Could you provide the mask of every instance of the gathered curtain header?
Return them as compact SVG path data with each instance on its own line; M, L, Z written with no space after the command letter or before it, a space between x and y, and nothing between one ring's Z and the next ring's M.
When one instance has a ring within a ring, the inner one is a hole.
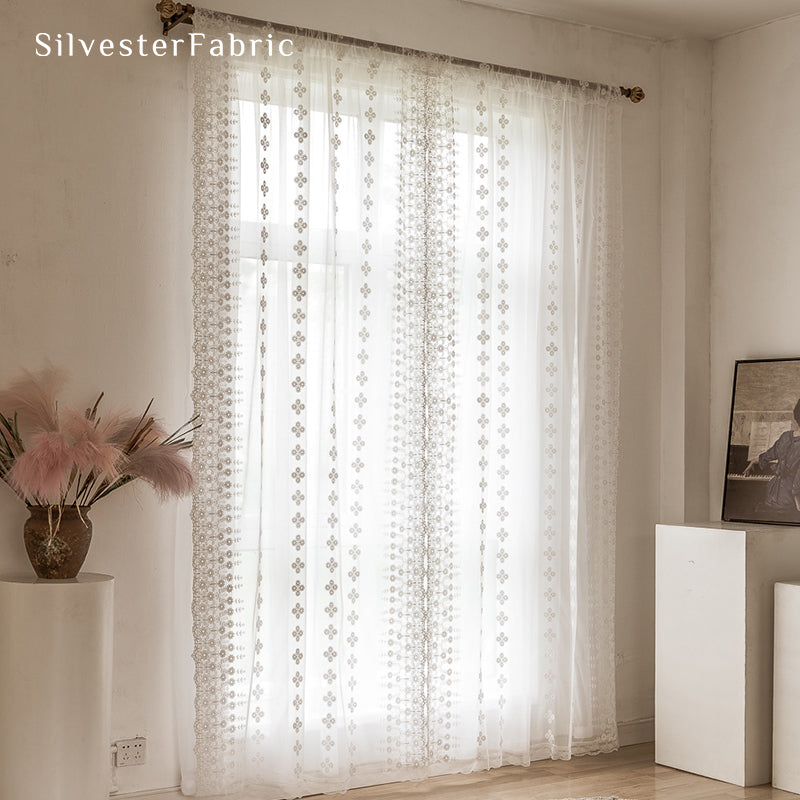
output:
M275 54L285 57L293 55L295 39L322 38L339 44L397 53L407 56L415 56L434 61L497 72L545 82L608 90L635 103L641 102L645 97L645 91L640 87L609 86L594 82L585 81L420 51L307 29L281 25L236 15L204 10L197 11L194 6L165 0L161 0L155 7L161 17L165 37L176 26L183 23L193 24L193 14L208 19L214 17L222 21L227 29L212 42L206 43L206 33L189 33L192 56L200 46L208 46L212 55L240 58L246 56L272 58Z

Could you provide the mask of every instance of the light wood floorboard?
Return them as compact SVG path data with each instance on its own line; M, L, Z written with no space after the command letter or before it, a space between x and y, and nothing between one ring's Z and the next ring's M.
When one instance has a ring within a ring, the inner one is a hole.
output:
M307 800L330 800L337 797L346 800L412 800L416 798L440 798L444 800L550 800L596 796L614 796L631 800L799 800L800 796L766 786L743 788L655 764L653 743L625 747L614 753L591 757L587 756L565 761L539 761L528 767L511 766L484 772L438 777L419 782L398 783L352 790L344 795L318 795ZM178 793L151 795L151 800L173 800L182 796Z

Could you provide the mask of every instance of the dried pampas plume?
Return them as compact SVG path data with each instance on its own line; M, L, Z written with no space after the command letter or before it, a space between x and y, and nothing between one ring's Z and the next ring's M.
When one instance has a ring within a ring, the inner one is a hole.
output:
M15 381L5 390L0 392L0 410L6 417L13 418L16 414L22 426L42 430L54 431L58 429L58 410L56 396L66 383L66 373L62 370L48 365L37 373L24 370L22 376Z
M183 451L192 445L192 435L198 426L196 416L169 435L150 412L152 400L140 416L116 413L100 414L101 393L92 407L82 411L72 408L59 409L56 395L65 382L64 372L49 365L37 373L26 372L0 394L0 477L27 503L35 505L90 507L94 502L132 481L140 478L152 486L162 499L187 494L193 486L192 473Z
M193 484L193 476L178 446L166 444L142 448L131 454L123 469L126 474L143 479L157 492L163 501L171 496L180 497L191 491Z

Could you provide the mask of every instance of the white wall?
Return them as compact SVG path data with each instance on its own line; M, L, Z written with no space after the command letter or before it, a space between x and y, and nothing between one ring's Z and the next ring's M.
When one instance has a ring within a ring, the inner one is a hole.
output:
M154 395L167 421L181 422L189 408L191 332L191 184L189 138L190 107L185 58L36 58L34 34L70 31L85 38L157 38L160 29L150 0L101 6L87 0L43 0L33 5L10 1L0 5L0 53L1 87L0 234L0 384L23 366L37 366L45 355L72 372L75 395L84 398L102 388L111 400L137 409ZM277 0L269 5L273 20L475 59L615 84L640 84L648 91L645 103L625 108L625 231L624 342L621 407L622 429L617 578L618 718L629 723L653 717L653 529L659 512L660 384L660 44L647 40L444 0L330 2L321 0ZM120 790L130 791L178 785L171 679L171 607L175 505L158 506L147 490L120 492L93 510L96 537L85 568L117 576L113 737L148 736L149 764L119 771ZM0 492L0 570L27 569L20 532L26 512L9 492ZM256 17L268 13L257 0L219 0L219 9ZM648 728L628 727L630 737Z
M800 141L800 104L796 103L800 74L800 16L725 38L716 43L713 56L712 181L711 393L710 518L720 518L734 362L738 358L800 357L800 263L800 159L797 154Z
M87 0L65 3L49 0L35 4L7 2L0 5L0 184L0 385L23 367L38 368L46 356L72 373L71 396L82 402L104 389L109 405L141 411L152 396L167 425L176 427L189 413L191 321L189 176L187 165L188 96L184 65L147 59L52 59L34 57L34 35L42 30L112 38L157 33L151 2L99 6ZM116 607L112 739L146 735L149 743L148 764L119 770L120 790L178 785L171 678L171 628L173 548L177 504L158 505L146 486L126 489L96 505L92 513L95 535L85 569L116 576ZM20 540L26 510L10 492L0 487L0 571L30 570Z
M704 521L708 504L709 374L710 325L709 320L710 255L709 222L711 82L712 44L704 40L680 40L667 43L662 48L661 243L661 438L661 463L660 522Z

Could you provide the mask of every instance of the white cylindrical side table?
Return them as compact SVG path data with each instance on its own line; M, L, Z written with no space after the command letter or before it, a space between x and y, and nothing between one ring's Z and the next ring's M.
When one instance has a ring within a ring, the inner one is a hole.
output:
M777 582L775 588L773 707L773 755L772 784L777 788L800 794L800 760L798 756L798 744L800 740L800 655L800 582Z
M0 576L0 766L0 798L19 800L107 800L110 787L110 718L113 630L113 577L85 572L73 580L41 580L33 576Z

